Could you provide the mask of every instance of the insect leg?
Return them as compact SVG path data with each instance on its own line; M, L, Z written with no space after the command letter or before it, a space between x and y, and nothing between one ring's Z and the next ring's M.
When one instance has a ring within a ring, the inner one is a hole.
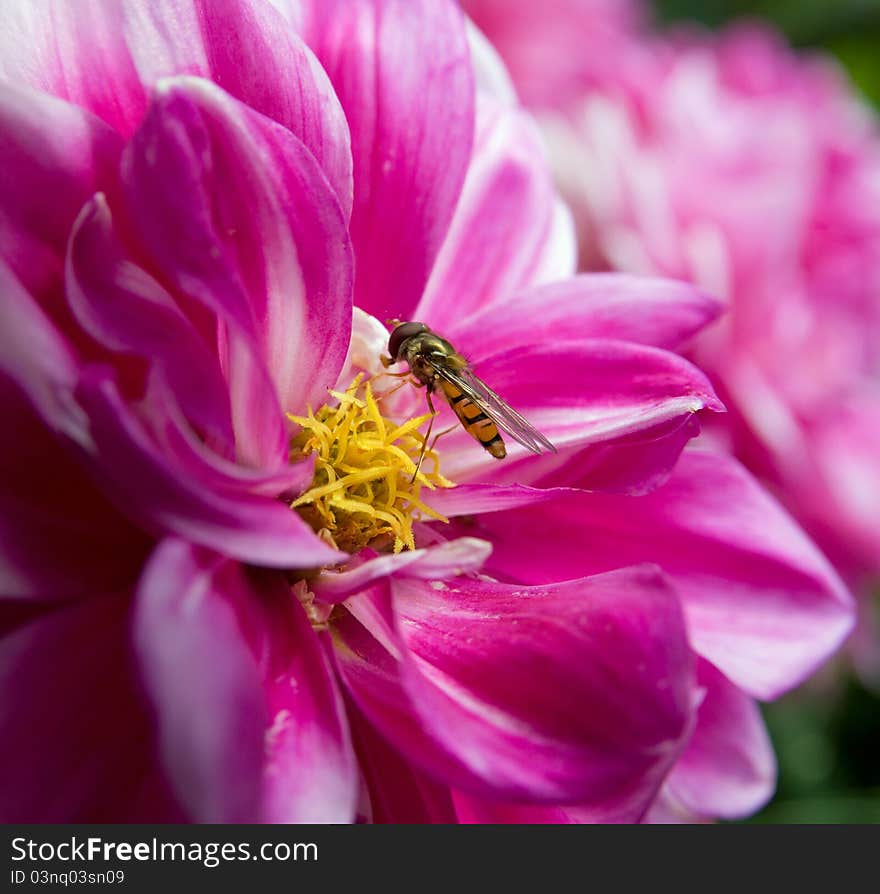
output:
M434 439L428 450L433 451L437 443L441 437L454 431L459 428L459 424L455 423L437 434Z
M397 384L385 391L376 393L375 396L377 401L384 399L391 396L409 383L405 379L398 382Z
M431 414L431 418L428 430L424 438L417 465L410 483L413 483L418 475L425 455L427 450L427 446L437 413L431 399L432 386L426 387L426 397L429 408Z
M370 381L374 381L380 378L385 377L403 378L411 374L409 369L402 372L381 372L376 374L370 378Z

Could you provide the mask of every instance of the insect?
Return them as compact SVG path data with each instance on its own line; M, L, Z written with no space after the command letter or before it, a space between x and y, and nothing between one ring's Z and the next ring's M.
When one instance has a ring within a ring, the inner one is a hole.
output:
M434 332L425 323L390 321L395 327L389 336L388 351L390 356L380 358L385 368L404 360L408 364L410 372L426 390L428 405L432 415L436 412L430 397L436 389L441 392L465 429L495 458L504 459L506 450L499 428L534 453L557 452L553 444L482 381L475 374L465 358L456 351L452 344ZM430 437L433 418L424 442ZM417 471L425 452L424 446Z

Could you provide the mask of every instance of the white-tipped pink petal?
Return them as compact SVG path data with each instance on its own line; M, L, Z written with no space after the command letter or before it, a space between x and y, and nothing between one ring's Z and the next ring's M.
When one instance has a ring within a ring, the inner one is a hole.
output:
M347 215L352 207L352 166L348 130L343 112L325 73L310 50L279 13L262 0L158 0L146 4L135 0L85 0L72 4L63 0L12 1L0 7L0 78L64 98L103 119L127 138L137 129L147 109L150 93L161 78L185 74L209 78L247 105L284 126L299 137L317 159Z
M336 198L311 154L292 133L249 109L207 81L185 78L164 82L142 126L122 158L127 213L151 258L152 266L179 295L219 316L221 357L230 387L237 444L241 458L258 465L281 461L286 455L285 424L277 405L291 411L324 402L327 388L334 384L348 348L351 320L352 259L344 219ZM150 186L158 176L164 182L161 191Z
M71 4L63 0L15 0L0 6L0 78L60 97L91 112L125 135L129 135L142 115L146 100L144 88L135 69L125 37L126 4L117 0L88 0Z
M247 607L249 631L260 630L263 638L258 650L270 723L265 739L265 765L263 775L263 820L272 823L341 823L354 821L359 781L356 760L351 744L345 708L325 646L312 628L304 610L292 596L290 588L283 576L254 573L249 581L252 591Z
M341 702L317 639L281 577L250 578L240 565L180 541L162 542L148 566L138 592L135 640L145 687L155 707L162 753L177 795L194 818L203 822L345 822L353 819L356 779Z
M351 220L351 232L357 260L355 303L381 319L410 317L422 292L449 226L470 156L473 122L474 89L463 17L456 4L442 0L325 0L311 4L307 39L329 75L349 122L354 168L354 205Z
M176 794L188 813L198 822L253 822L260 816L264 737L269 721L259 668L236 619L235 589L246 586L235 563L207 551L194 549L184 542L171 540L159 545L137 590L134 643L146 694L154 706L160 755Z
M678 349L721 314L722 305L688 283L667 279L629 276L625 274L605 273L581 275L509 295L483 308L471 320L451 322L450 336L467 344L473 361L512 347L577 337L616 339L673 350ZM475 334L480 333L479 345Z
M326 74L313 53L269 3L250 0L159 0L149 3L129 2L125 9L125 40L141 81L148 89L164 78L182 74L197 75L215 82L236 99L287 128L301 140L318 162L347 217L352 203L352 163L348 126L342 109Z
M672 578L681 597L692 645L734 684L757 698L773 698L798 684L835 651L853 626L852 598L820 552L775 501L735 461L726 456L695 452L684 453L668 482L654 492L638 497L596 493L573 495L503 513L484 515L459 532L491 540L495 547L487 566L490 573L529 583L595 573L647 560L658 564Z
M494 301L498 301L534 283L549 241L554 234L556 192L544 156L540 136L534 123L522 111L484 99L478 105L477 128L472 158L453 220L414 318L427 321L437 331L452 334L456 323ZM570 275L574 270L573 266L559 275Z
M499 485L474 483L459 485L453 488L438 490L430 494L430 506L447 517L475 515L485 513L497 512L552 500L561 495L575 492L570 488L534 487L513 484L509 485Z

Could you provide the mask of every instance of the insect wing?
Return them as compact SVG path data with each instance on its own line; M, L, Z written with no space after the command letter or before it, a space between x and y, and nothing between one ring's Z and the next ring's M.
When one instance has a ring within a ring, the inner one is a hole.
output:
M503 430L519 443L534 453L556 452L555 446L541 433L491 389L467 367L460 370L454 370L445 365L431 362L431 365L442 378L457 387Z

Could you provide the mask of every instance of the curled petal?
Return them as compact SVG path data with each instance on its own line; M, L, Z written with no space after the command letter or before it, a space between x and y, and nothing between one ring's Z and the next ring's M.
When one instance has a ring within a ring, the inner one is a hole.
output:
M389 329L375 318L354 306L353 313L351 339L346 357L336 386L337 390L343 390L349 386L356 375L361 372L365 372L370 376L378 375L385 371L380 360L380 356L388 352Z
M704 409L717 410L722 408L705 376L685 360L669 352L627 342L587 338L581 342L559 341L508 350L475 364L475 372L556 446L558 453L537 458L508 441L508 459L499 463L478 447L471 436L459 427L443 438L444 471L453 481L561 485L576 484L591 489L642 492L664 481L685 443L700 431L695 414Z
M3 82L0 86L0 226L0 260L5 261L27 290L41 303L45 312L58 320L60 311L55 293L63 272L63 263L69 231L84 202L98 189L107 188L115 178L122 141L107 125L86 111L56 98Z
M77 394L88 415L99 461L97 470L119 505L125 506L127 513L158 533L172 532L246 562L284 568L305 568L337 563L347 557L325 546L296 514L280 501L243 492L215 491L180 473L157 448L129 407L122 402L115 387L107 378L92 374L83 379Z
M329 75L349 122L354 163L354 206L351 219L351 232L357 260L356 304L380 318L410 317L423 290L453 214L468 163L472 140L474 89L463 18L456 4L443 0L323 0L312 5L308 40Z
M321 403L336 380L348 347L351 322L351 254L342 211L312 155L293 134L243 106L208 81L186 78L164 82L143 124L122 158L127 214L163 280L172 283L177 294L218 316L222 363L230 384L235 432L241 458L258 465L278 463L286 457L285 426L278 406L291 410ZM153 184L158 176L164 183L160 191Z
M280 575L256 575L252 585L259 599L249 607L258 608L265 636L262 652L265 692L271 720L266 736L266 764L264 772L264 820L275 823L337 823L353 821L358 791L358 770L349 737L349 729L342 697L326 650L313 630L301 606L291 598L290 588Z
M533 588L462 579L448 582L394 581L394 604L384 604L380 590L355 597L346 604L354 616L340 622L337 661L351 694L374 725L408 758L447 784L489 797L546 802L581 800L598 805L617 799L637 778L644 810L677 752L689 722L692 663L676 598L659 574L649 569L631 569L595 578Z
M498 512L519 507L547 501L573 491L567 488L531 487L520 485L499 485L474 483L459 485L454 488L438 490L430 495L430 504L433 509L447 517L476 515L489 512Z
M81 326L97 341L112 352L135 355L158 369L192 424L214 446L231 457L234 453L228 390L218 360L165 289L127 255L118 237L105 198L99 194L86 204L75 225L70 238L67 266L67 296L72 310Z
M203 550L195 550L181 542L167 541L158 548L144 574L138 591L134 638L145 688L155 708L161 756L176 794L193 818L201 822L252 822L259 816L264 734L268 724L268 714L262 696L259 669L238 626L234 607L225 592L243 586L234 563Z
M402 552L398 554L378 555L349 570L338 572L323 572L310 587L322 602L333 603L340 602L352 594L366 589L377 580L384 577L409 577L421 579L444 579L478 570L491 553L491 544L474 538L464 537L438 545Z

